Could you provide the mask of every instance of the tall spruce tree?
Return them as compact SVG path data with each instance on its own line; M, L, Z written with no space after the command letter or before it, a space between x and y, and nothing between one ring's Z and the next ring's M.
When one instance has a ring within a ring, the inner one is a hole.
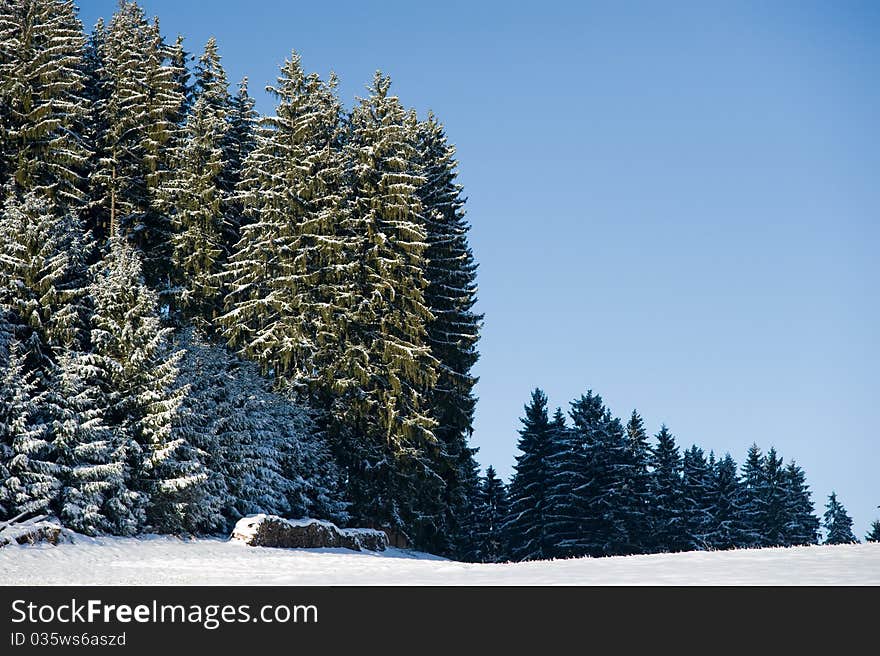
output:
M547 459L548 467L546 493L546 508L544 522L547 542L552 545L552 556L565 557L577 554L575 545L582 531L583 508L577 502L574 492L583 481L583 475L586 469L586 455L582 440L582 435L567 426L565 416L559 407L551 419Z
M880 520L874 520L871 525L871 529L865 538L866 542L880 542Z
M85 37L72 0L9 0L0 2L0 107L2 111L0 122L0 184L12 179L21 192L32 191L51 200L59 212L83 210L85 199L85 180L90 149L84 137L84 129L89 120L89 107L86 101Z
M762 499L762 513L760 520L761 546L782 546L787 544L786 531L790 516L788 510L788 494L786 476L782 458L778 456L775 448L771 447L765 456L762 464L759 494Z
M48 380L55 366L55 352L64 347L84 347L85 323L88 311L86 293L88 279L81 222L69 213L60 214L55 204L29 191L22 197L12 193L0 210L0 314L4 315L7 328L21 343L28 370L34 373L39 391L48 391Z
M95 50L91 77L92 94L95 98L94 119L101 128L96 140L96 155L90 177L92 221L101 234L122 235L136 245L144 259L144 271L148 283L163 289L167 287L171 267L168 216L160 210L157 191L179 155L177 150L181 132L179 121L186 102L185 89L180 89L181 77L173 62L174 46L169 46L162 38L157 21L149 22L139 4L123 0L106 28L101 25L91 41Z
M0 519L10 519L24 513L33 513L47 510L56 498L61 484L45 410L46 404L40 391L33 372L29 372L18 342L13 339L7 346L3 371L0 381L0 467Z
M110 249L98 266L92 289L94 304L92 339L100 366L110 374L117 401L111 408L111 424L125 442L115 449L126 458L128 483L126 494L117 500L123 505L117 510L116 525L119 532L136 532L146 527L163 532L193 531L199 528L193 524L193 510L200 502L206 476L196 450L188 439L188 421L184 412L187 389L179 384L179 364L183 354L172 348L169 329L161 327L157 295L145 286L139 255L120 236L111 240Z
M634 409L626 426L625 461L627 465L625 483L628 502L626 509L626 531L630 541L629 549L635 553L644 553L650 550L652 530L651 519L651 500L649 467L651 454L643 419Z
M82 351L73 351L62 354L54 381L50 403L52 420L51 428L61 484L55 511L64 525L78 532L90 535L112 531L113 523L109 516L112 512L110 499L124 489L125 464L114 448L116 444L115 434L104 418L108 407L99 367L94 367L94 357Z
M706 537L706 543L711 549L724 550L748 545L743 521L744 490L738 474L738 465L728 452L724 457L717 460L714 465L709 493L711 501L711 510L710 525Z
M525 406L518 446L520 453L516 458L515 472L509 490L509 515L505 524L505 531L509 542L510 558L515 561L546 559L554 556L554 547L547 532L547 510L548 484L551 474L549 458L551 451L554 430L548 415L546 395L539 389L535 389L532 393L530 402Z
M470 371L479 357L476 348L482 316L473 312L476 295L476 264L467 238L469 227L464 216L464 200L462 187L458 182L454 146L448 143L444 128L432 113L428 119L418 124L417 155L425 182L418 189L426 231L425 301L433 316L427 325L427 342L438 363L438 377L428 400L437 425L434 431L438 447L433 449L435 470L443 477L444 489L441 499L441 521L437 529L439 535L457 535L463 531L468 500L468 482L474 463L475 450L467 446L471 433L476 399L473 392L477 380Z
M824 544L844 544L857 543L858 541L852 530L852 521L843 505L837 498L836 492L832 492L828 499L824 516L824 526L826 530L826 534Z
M682 463L682 511L688 550L704 550L710 547L709 539L712 529L713 500L711 492L713 471L706 459L704 452L698 446L694 445L685 452Z
M742 468L743 497L742 510L742 518L744 533L742 547L759 547L764 546L763 529L763 522L766 515L765 500L763 484L764 480L764 459L758 445L753 443L747 452L747 456Z
M480 562L501 562L506 559L507 549L505 537L504 524L509 512L506 486L497 476L493 467L489 466L486 471L486 475L482 478L480 491L479 522L477 532L477 538L478 546L474 558Z
M654 528L654 551L669 552L681 551L687 548L688 544L683 515L682 484L681 476L682 459L674 438L664 424L656 437L657 443L652 450L652 468L650 482L650 488L653 501L652 514L652 521Z
M786 523L784 533L784 545L804 545L817 544L820 525L819 521L815 514L815 509L811 497L811 493L803 469L792 460L785 469L784 483Z
M222 289L218 275L226 257L225 238L230 217L230 200L235 182L227 159L231 104L226 75L220 61L216 42L212 36L206 45L197 65L195 102L187 119L177 162L156 193L160 206L168 215L171 227L171 288L167 296L174 316L179 312L184 319L195 320L206 330L211 330L214 320L222 308Z

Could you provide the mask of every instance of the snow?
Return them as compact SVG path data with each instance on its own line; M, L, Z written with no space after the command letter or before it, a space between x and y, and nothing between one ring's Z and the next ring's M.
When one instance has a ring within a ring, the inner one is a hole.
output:
M88 538L77 535L75 544L0 547L0 581L6 585L63 584L88 585L535 585L825 585L880 584L880 543L668 554L505 564L465 564L421 553L394 549L379 553L350 551L345 549L273 549L248 546L241 542L218 539L183 540L166 536L148 536L144 538Z

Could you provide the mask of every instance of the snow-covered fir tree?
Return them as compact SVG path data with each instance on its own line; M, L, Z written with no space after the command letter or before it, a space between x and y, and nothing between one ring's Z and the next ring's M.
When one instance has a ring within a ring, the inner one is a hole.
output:
M269 88L277 99L276 116L265 118L254 149L244 161L237 195L247 218L238 244L224 271L228 288L227 311L219 320L231 345L277 377L285 377L305 387L315 387L319 376L328 384L345 384L346 377L336 375L349 308L355 255L352 241L342 220L343 168L341 149L341 106L335 94L335 78L327 82L303 71L299 57L295 52L283 66L275 87ZM247 122L248 104L243 97L239 120Z
M544 520L547 542L553 546L552 555L562 557L574 555L577 551L575 544L578 538L583 532L583 509L574 493L575 489L582 483L587 468L585 450L582 443L581 435L568 427L562 410L558 407L551 420L549 442L547 449L548 476L546 490L546 509Z
M175 165L157 192L160 207L168 214L171 226L171 260L170 289L167 295L173 317L178 313L188 320L197 320L203 328L209 329L222 308L222 290L219 275L226 253L224 239L227 223L231 221L229 201L234 183L227 158L227 142L230 125L231 102L226 75L220 61L216 42L212 37L206 45L197 67L194 104L188 117Z
M33 372L28 371L21 347L16 339L5 345L2 361L2 377L0 381L0 476L0 519L10 519L24 513L33 513L47 510L57 496L61 484L45 410L46 406Z
M0 210L0 314L4 314L6 327L21 343L28 370L34 373L40 390L48 390L48 379L55 365L55 352L62 347L84 347L87 307L86 290L88 281L85 250L80 220L69 213L60 214L55 204L29 191L23 197L11 192Z
M744 491L739 477L737 464L728 452L724 457L717 460L714 464L709 492L711 512L710 523L705 538L706 543L710 548L718 550L730 549L747 544L743 522L742 506L744 499Z
M786 477L783 460L777 453L774 447L771 447L763 458L759 488L757 492L761 499L759 525L762 546L780 546L786 544L786 527L788 522L787 493Z
M86 99L85 47L86 40L72 0L7 0L0 3L0 140L0 184L12 179L20 191L32 191L51 200L59 212L82 210L85 199L85 185L90 148L84 135L90 112Z
M509 557L515 561L546 559L555 556L555 550L547 531L548 485L551 478L551 464L549 458L551 452L554 429L547 411L547 396L539 389L535 389L532 393L530 402L525 406L518 446L520 454L516 456L515 472L509 488L509 514L505 524L505 530L509 544Z
M478 545L474 557L480 562L501 562L506 559L507 547L505 538L504 523L509 513L506 485L497 476L494 468L490 465L481 481L480 491L479 520L477 531L477 541Z
M654 550L662 552L674 552L686 549L688 544L683 515L682 486L681 474L682 466L682 458L673 436L666 426L662 424L660 432L656 436L657 443L652 449L652 468L650 482L650 489L653 502L652 511L652 521L654 528Z
M416 120L389 91L390 79L377 72L366 98L361 99L350 116L350 130L344 150L350 185L346 224L354 238L353 268L346 272L346 280L353 283L343 298L343 327L326 339L339 340L342 348L335 349L331 366L321 373L332 376L335 451L346 476L355 519L387 527L392 533L401 532L417 545L432 541L443 525L435 505L426 507L422 501L442 492L443 479L434 468L439 445L433 433L437 421L431 416L429 395L437 376L437 362L427 342L427 323L433 318L425 302L426 236L418 190L424 182L418 161Z
M844 544L857 543L858 541L852 530L852 520L845 508L837 498L836 492L832 492L829 496L824 517L824 527L826 532L824 544Z
M880 520L874 520L871 525L871 529L865 538L866 542L880 542Z
M200 503L206 476L197 451L190 442L184 400L188 390L178 382L181 352L172 348L170 329L161 327L157 295L144 284L140 258L135 249L120 237L113 237L107 254L98 265L92 289L94 311L91 334L96 356L111 376L118 402L112 409L113 425L127 441L122 447L128 459L128 489L135 494L128 499L132 502L119 526L131 526L134 532L147 525L154 530L170 532L195 529L193 509Z
M101 369L95 365L95 357L85 352L67 350L60 358L51 390L52 396L49 404L51 415L51 429L61 483L61 489L54 510L65 526L84 534L91 535L112 531L113 525L108 514L112 514L111 498L125 491L125 464L116 449L116 436L104 417L109 408Z
M625 427L626 435L625 459L627 464L625 485L628 502L626 510L626 532L629 537L632 550L637 553L641 553L650 551L651 531L651 506L649 465L650 461L650 450L647 433L642 417L634 409Z
M815 514L815 508L811 498L811 494L803 469L792 460L785 469L784 476L784 487L785 503L784 516L785 526L783 543L787 545L804 545L817 544L820 525L819 520Z
M477 379L470 373L479 356L476 349L482 317L473 311L476 295L476 264L468 240L469 226L465 219L463 190L458 181L454 147L448 142L445 130L433 114L418 124L418 157L425 182L418 188L426 230L426 278L425 301L434 317L427 324L427 341L438 364L438 378L428 401L437 423L434 433L438 443L434 469L443 476L444 490L439 500L443 506L440 511L441 523L435 528L439 536L455 536L463 530L463 518L466 513L469 477L472 470L475 450L469 447L475 403L473 389ZM442 553L450 550L435 541L432 546Z
M682 511L688 550L706 550L709 546L709 537L712 527L712 516L713 508L711 492L714 461L711 467L702 449L694 445L684 453L682 464Z
M230 185L233 190L239 189L244 171L244 163L257 144L257 133L259 116L255 109L255 102L248 92L248 78L244 77L238 84L237 92L230 98L229 125L225 147L226 159ZM227 258L233 253L241 237L241 229L246 220L243 199L236 192L227 198L228 215L224 228L224 253Z
M765 514L764 499L762 489L764 474L763 470L764 460L760 449L754 442L749 448L745 461L742 467L743 498L742 509L742 520L745 533L743 546L754 547L762 547L763 539L761 532L762 520Z
M102 128L96 136L96 155L90 177L92 215L94 224L104 234L123 235L134 243L143 255L145 274L149 283L165 288L170 268L169 219L159 208L156 192L171 166L178 158L177 147L181 132L179 120L186 101L185 90L180 88L180 75L173 63L174 48L163 41L157 21L149 22L140 6L134 2L123 1L107 26L99 25L92 40L94 68L91 72L91 92L95 99L94 120Z

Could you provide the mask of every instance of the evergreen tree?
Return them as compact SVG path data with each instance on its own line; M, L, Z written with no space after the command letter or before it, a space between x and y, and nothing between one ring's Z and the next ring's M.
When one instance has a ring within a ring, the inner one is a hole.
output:
M47 510L58 494L60 483L44 409L44 404L33 373L27 371L25 360L17 341L13 340L8 346L0 386L0 485L0 518L9 519L20 514Z
M652 450L652 468L650 482L650 488L653 501L652 514L652 521L654 528L654 550L664 552L682 551L687 548L687 538L683 514L682 487L681 473L682 469L682 459L672 434L668 430L664 424L656 436L657 444Z
M192 509L198 506L206 477L196 451L188 440L188 419L185 413L184 401L187 389L178 383L181 352L172 350L169 329L161 327L156 294L145 286L139 256L125 241L118 237L111 240L110 249L98 268L92 290L95 305L92 332L95 354L111 377L112 384L117 393L117 403L111 407L111 424L126 441L116 449L128 459L128 494L118 501L123 505L117 512L116 525L119 532L136 532L146 525L152 530L171 532L197 529L192 523Z
M762 533L764 519L766 515L765 498L763 494L764 468L764 459L758 446L753 443L748 451L746 460L743 466L742 476L743 488L742 519L744 533L742 547L759 547L764 546L764 538Z
M843 505L838 501L836 493L833 491L829 497L824 516L824 526L826 530L825 544L844 544L857 543L858 540L853 533L852 528L852 521Z
M714 464L711 486L709 491L711 512L710 525L705 540L710 549L725 550L749 545L743 522L743 514L744 490L738 474L737 464L729 453Z
M225 148L229 184L233 190L239 189L243 178L244 164L257 145L258 114L255 109L255 103L248 93L248 78L244 77L239 84L237 92L230 100L229 123ZM223 244L225 258L231 257L241 237L241 229L245 219L245 208L241 198L236 192L227 197L228 216L224 226Z
M100 379L100 369L93 366L93 356L82 352L67 352L62 355L54 382L51 399L53 444L57 457L62 485L57 503L57 515L65 526L81 533L92 535L112 530L112 522L108 516L110 498L124 488L125 462L114 457L115 436L105 420L106 400Z
M643 419L634 409L626 427L625 462L627 466L626 471L626 497L629 501L626 510L626 531L630 540L629 551L636 553L644 553L649 551L652 538L650 477L649 470L651 454Z
M468 501L467 484L474 465L474 450L467 445L472 429L475 400L473 389L477 380L470 372L479 357L476 348L482 316L473 312L476 295L476 265L467 237L469 227L464 218L464 199L461 185L457 181L457 165L454 147L448 143L444 128L431 113L427 120L418 124L418 157L424 181L419 190L426 230L425 302L434 317L427 323L427 342L438 363L438 377L428 400L437 424L434 433L437 440L433 469L443 477L442 520L437 529L440 535L460 533Z
M579 554L574 546L582 532L583 508L575 495L575 491L583 482L583 475L586 470L586 455L581 434L568 427L562 410L558 407L550 423L547 457L547 465L546 508L544 522L547 542L552 545L552 557L567 557Z
M195 319L207 330L222 307L221 292L218 275L225 257L224 235L229 218L229 201L234 184L227 159L227 137L230 126L229 117L231 105L225 72L222 68L215 40L210 38L197 66L196 100L187 120L176 166L158 190L160 205L169 215L171 230L172 267L169 299L174 311L179 311L189 320Z
M149 284L165 289L170 268L169 219L160 209L156 193L170 168L179 158L177 149L181 127L178 123L186 102L185 89L180 88L181 78L179 69L172 60L176 50L163 41L157 21L148 22L141 7L135 2L122 1L109 24L93 37L96 64L92 71L92 94L96 97L95 120L102 128L97 136L95 164L90 174L92 217L96 226L110 235L123 235L136 245L144 258L145 275Z
M32 191L53 201L60 213L70 209L78 212L84 205L84 183L90 150L82 136L89 116L85 92L85 37L72 0L16 0L0 2L0 105L3 111L0 121L0 184L12 178L20 192Z
M515 472L509 489L509 514L504 528L509 541L510 558L515 561L546 559L554 556L554 547L547 532L547 510L548 484L551 472L549 458L552 446L553 430L547 411L547 398L539 388L532 392L530 403L525 406L525 417L521 418L522 427L518 444L520 454L516 458Z
M811 493L806 481L804 471L792 460L785 470L785 509L786 523L783 543L787 545L809 545L818 543L819 521L815 514L814 504L811 499Z
M866 535L865 542L880 542L880 520L874 520L872 523L870 532Z
M502 562L506 557L507 552L503 527L504 522L508 514L508 506L507 491L504 484L497 476L493 467L489 465L481 484L481 491L480 518L478 536L479 545L477 550L476 559L480 562Z
M786 535L788 523L790 519L787 500L788 496L786 474L783 465L783 459L777 455L775 448L771 447L764 458L761 469L760 487L758 492L762 499L762 515L760 519L761 546L782 546L787 544Z
M709 538L712 527L712 516L713 508L711 491L712 487L712 471L701 448L694 445L684 453L682 471L682 511L688 550L704 550L710 547Z
M87 270L80 222L68 213L60 215L52 204L28 191L22 198L10 194L0 212L0 314L4 314L6 327L21 343L28 370L34 372L39 391L46 391L55 360L55 352L62 347L80 347L84 345L84 329L88 311L85 293L87 282Z

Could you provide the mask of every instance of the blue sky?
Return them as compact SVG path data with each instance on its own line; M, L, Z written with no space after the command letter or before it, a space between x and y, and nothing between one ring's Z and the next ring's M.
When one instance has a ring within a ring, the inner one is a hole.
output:
M290 2L275 0L193 2L142 0L149 15L158 15L166 35L184 34L191 52L216 35L231 80L248 75L261 112L271 112L272 102L260 91L294 47L309 70L341 76L340 94L349 106L379 67L393 77L396 94L422 114L434 109L456 142L479 270L480 310L485 313L475 440L481 463L511 474L522 405L535 385L543 387L554 405L563 405L591 388L622 418L636 406L654 433L664 421L685 448L694 442L742 461L751 441L804 465L820 514L833 488L853 516L859 538L880 514L880 452L878 430L880 231L880 4L871 2L677 3L499 2ZM85 25L112 13L116 0L79 0Z

